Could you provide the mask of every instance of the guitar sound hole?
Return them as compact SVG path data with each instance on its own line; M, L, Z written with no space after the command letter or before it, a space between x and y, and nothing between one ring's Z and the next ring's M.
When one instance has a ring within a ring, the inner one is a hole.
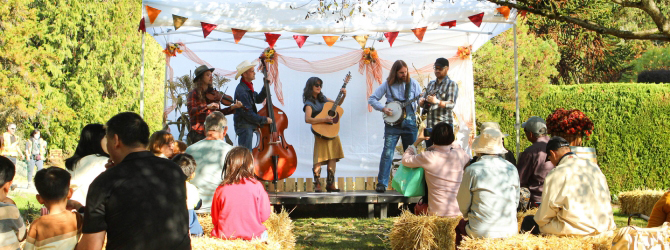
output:
M328 112L328 116L329 116L333 117L337 115L337 112L330 110Z

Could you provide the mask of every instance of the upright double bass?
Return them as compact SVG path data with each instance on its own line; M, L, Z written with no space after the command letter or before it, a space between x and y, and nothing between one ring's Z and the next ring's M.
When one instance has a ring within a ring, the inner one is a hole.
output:
M252 151L255 161L255 175L262 180L277 182L276 181L290 177L295 172L297 165L297 157L293 146L286 142L283 131L288 127L288 119L285 113L280 109L273 106L267 71L267 66L263 54L260 59L262 67L264 86L265 87L266 99L265 105L262 109L258 111L258 114L272 119L272 123L260 126L257 131L259 135L259 143Z

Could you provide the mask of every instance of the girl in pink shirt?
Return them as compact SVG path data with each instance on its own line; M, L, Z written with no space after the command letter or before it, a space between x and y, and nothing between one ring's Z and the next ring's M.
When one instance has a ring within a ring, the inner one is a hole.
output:
M268 195L263 186L254 176L254 166L253 157L248 149L241 147L235 147L228 153L224 164L225 176L222 183L216 190L213 198L211 210L212 223L214 227L210 236L225 239L240 239L249 240L257 238L263 240L267 240L267 229L262 223L266 221L269 217L271 212L271 208Z

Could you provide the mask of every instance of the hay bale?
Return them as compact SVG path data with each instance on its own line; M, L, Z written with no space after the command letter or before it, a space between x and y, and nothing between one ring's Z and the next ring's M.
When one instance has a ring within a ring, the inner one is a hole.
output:
M546 250L564 249L579 250L603 250L610 249L614 235L611 231L610 233L592 237L577 237L573 236L567 237L562 237L550 235L546 236L536 236L529 233L520 234L507 238L503 239L481 238L475 239L465 236L458 249L463 250L500 250L523 249Z
M293 232L294 225L287 211L283 210L278 214L272 213L269 218L264 224L268 231L268 238L267 242L256 240L247 241L243 240L224 240L210 237L213 226L210 214L198 214L198 219L203 229L205 237L200 237L192 238L192 248L195 249L277 249L295 249L296 238Z
M633 191L623 192L619 194L618 198L621 205L621 213L626 214L642 214L650 216L654 206L661 197L666 192L662 190L635 190Z
M518 231L522 230L521 229L521 225L525 217L531 215L535 215L538 209L539 208L533 208L522 212L518 212L517 215L518 227Z
M455 249L455 229L462 217L456 217L452 218L433 216L427 216L423 215L419 216L413 214L405 210L399 217L395 219L393 227L389 236L392 249Z

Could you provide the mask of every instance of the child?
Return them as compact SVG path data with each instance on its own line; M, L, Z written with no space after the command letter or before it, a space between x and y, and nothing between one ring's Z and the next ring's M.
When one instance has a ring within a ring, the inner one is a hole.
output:
M216 189L212 203L211 213L213 228L211 235L213 237L225 239L239 239L250 240L256 238L266 241L268 236L266 227L262 223L266 221L269 217L271 212L271 208L268 195L260 181L256 180L254 176L254 161L250 151L243 147L235 147L228 153L224 164L225 178L219 187Z
M184 173L187 177L186 183L187 197L187 206L189 213L189 226L190 234L196 236L202 236L204 233L202 228L195 213L195 209L199 209L201 205L201 201L199 197L199 193L197 187L189 182L195 175L196 163L195 159L189 154L179 154L174 156L172 160L180 166Z
M174 143L173 149L175 155L184 153L186 150L188 146L185 142L179 140L175 140Z
M15 166L11 160L3 156L0 156L0 202L0 228L0 249L20 249L20 243L18 242L25 240L26 231L26 227L18 209L13 203L14 203L11 199L7 197L15 174Z
M41 217L34 221L30 226L24 250L35 249L73 249L77 244L80 237L83 218L79 213L71 211L66 208L69 198L72 196L73 190L69 188L71 176L66 170L58 167L51 167L41 170L36 173L34 180L36 188L39 194L36 196L39 203L45 205L50 213Z

